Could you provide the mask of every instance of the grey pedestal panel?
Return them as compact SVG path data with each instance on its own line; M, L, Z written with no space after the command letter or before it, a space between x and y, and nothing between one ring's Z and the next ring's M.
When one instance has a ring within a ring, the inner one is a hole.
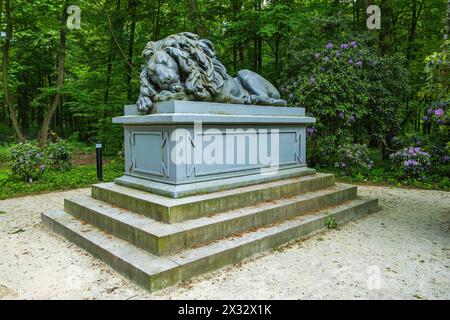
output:
M241 177L248 184L279 179L299 173L305 175L306 159L306 125L315 122L315 118L305 117L303 108L294 108L230 105L224 104L178 101L171 101L157 105L153 114L142 116L133 113L133 106L126 106L125 111L126 116L114 118L114 123L120 123L124 126L125 140L125 176L116 180L117 183L135 187L162 194L173 197L216 190L218 184L224 189L236 187L237 177ZM177 186L182 186L184 192L176 192Z

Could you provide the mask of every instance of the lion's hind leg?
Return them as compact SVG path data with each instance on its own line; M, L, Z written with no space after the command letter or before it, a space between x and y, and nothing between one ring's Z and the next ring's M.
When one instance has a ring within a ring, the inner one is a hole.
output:
M285 106L287 105L286 101L281 98L279 93L271 83L258 74L249 70L242 70L238 72L237 79L245 90L249 92L251 102L254 104L266 105Z

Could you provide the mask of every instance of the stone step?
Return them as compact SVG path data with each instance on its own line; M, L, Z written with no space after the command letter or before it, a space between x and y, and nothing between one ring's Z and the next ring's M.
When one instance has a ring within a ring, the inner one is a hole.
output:
M106 203L89 197L83 197L72 199L65 199L65 211L70 214L120 238L126 240L139 247L157 255L161 255L200 245L238 233L281 221L312 211L339 204L341 202L356 198L357 188L351 185L338 184L332 187L313 192L309 192L288 198L262 203L257 205L229 211L192 220L188 220L172 224L163 223L147 217Z
M375 211L378 206L377 199L359 198L345 203L338 206L307 214L270 226L241 234L214 242L202 247L188 249L174 255L160 256L154 255L127 242L102 231L91 225L87 225L78 219L62 211L50 213L43 213L41 217L43 223L105 262L120 273L141 286L151 291L159 289L193 277L205 272L211 271L239 261L256 253L276 247L293 239L302 237L325 228L325 222L332 217L339 225L353 218Z
M103 183L92 186L92 197L99 200L116 205L134 212L139 213L159 221L170 223L180 222L180 221L199 218L205 216L238 208L242 208L266 201L279 199L301 193L323 189L334 185L335 181L335 177L331 174L316 173L310 175L264 183L201 195L192 196L183 198L170 198L144 191L118 185L114 183Z

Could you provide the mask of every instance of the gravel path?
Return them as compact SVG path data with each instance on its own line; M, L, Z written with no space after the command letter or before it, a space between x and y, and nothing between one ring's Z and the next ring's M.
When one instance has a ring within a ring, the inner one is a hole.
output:
M281 248L246 260L242 263L207 274L185 283L150 294L131 283L103 263L64 239L48 230L40 222L40 213L61 208L65 197L89 193L89 189L84 189L19 198L0 201L0 299L167 299L190 298L243 299L450 299L450 192L366 186L359 186L359 194L378 197L382 210L371 215L302 241L295 241Z

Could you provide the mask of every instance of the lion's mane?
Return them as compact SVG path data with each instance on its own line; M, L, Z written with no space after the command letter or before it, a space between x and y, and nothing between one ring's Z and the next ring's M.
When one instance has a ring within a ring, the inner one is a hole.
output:
M148 42L142 54L146 61L152 56L154 52L163 50L169 54L179 65L181 82L183 83L186 93L191 94L198 99L205 99L209 94L213 96L219 93L224 84L227 74L226 69L222 63L216 59L213 44L208 40L202 39L197 35L192 33L184 32L173 35L161 40ZM157 93L150 82L149 84L148 70L144 69L141 75L141 92L153 98Z

